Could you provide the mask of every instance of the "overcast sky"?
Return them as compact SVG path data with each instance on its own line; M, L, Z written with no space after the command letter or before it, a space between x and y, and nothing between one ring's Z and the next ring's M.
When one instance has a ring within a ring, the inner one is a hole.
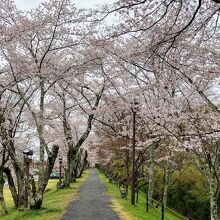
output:
M37 7L40 3L46 1L44 0L14 0L14 1L18 8L22 10L26 10L31 9ZM114 2L114 0L110 0L106 1L107 0L72 0L77 6L82 7L93 7L100 4L109 3Z

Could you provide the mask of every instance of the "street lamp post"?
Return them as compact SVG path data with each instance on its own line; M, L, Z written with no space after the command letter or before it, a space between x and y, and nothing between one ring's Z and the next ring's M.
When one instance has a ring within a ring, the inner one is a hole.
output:
M136 136L135 138L136 130L136 116L138 104L138 102L134 101L133 104L132 108L133 120L133 131L132 148L132 168L131 185L131 204L134 205L135 205L135 190L136 180L136 176L135 159L135 152Z
M29 172L30 164L32 160L33 151L29 149L25 149L23 152L24 160L24 168L25 174L24 191L24 209L28 209L28 188L29 176Z
M62 161L63 159L61 155L59 158L59 188L61 185L62 171Z

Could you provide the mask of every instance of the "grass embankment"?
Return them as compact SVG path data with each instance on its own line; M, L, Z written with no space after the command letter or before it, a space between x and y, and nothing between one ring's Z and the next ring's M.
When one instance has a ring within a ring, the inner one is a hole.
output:
M149 210L150 211L146 212L145 197L144 193L139 193L138 205L133 207L130 203L130 196L129 194L127 200L123 199L121 199L119 188L114 184L109 183L108 179L102 174L98 174L101 180L107 188L108 189L108 193L112 198L112 206L114 210L118 213L122 220L160 220L161 218L161 210L156 208L150 208L149 206ZM165 220L182 220L182 218L176 216L167 211L166 210L165 216Z
M42 209L38 210L19 211L14 208L13 205L13 201L9 190L8 187L5 187L4 192L4 194L6 201L7 206L9 210L9 214L5 216L4 217L0 216L0 219L9 220L46 220L50 219L53 220L57 220L61 218L61 217L65 212L67 207L70 202L71 201L77 198L77 192L80 187L85 180L88 175L88 172L85 172L76 182L71 184L71 188L57 190L56 187L58 180L49 180L47 188L47 192L45 194Z

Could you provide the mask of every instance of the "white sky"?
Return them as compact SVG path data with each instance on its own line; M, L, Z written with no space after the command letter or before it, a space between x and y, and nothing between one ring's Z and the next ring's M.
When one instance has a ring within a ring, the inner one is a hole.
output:
M37 7L41 2L48 1L46 0L14 0L15 3L19 9L24 10L28 10ZM111 3L115 1L116 0L107 0L109 1L103 0L72 0L72 2L76 4L79 7L94 7L94 6L106 3Z

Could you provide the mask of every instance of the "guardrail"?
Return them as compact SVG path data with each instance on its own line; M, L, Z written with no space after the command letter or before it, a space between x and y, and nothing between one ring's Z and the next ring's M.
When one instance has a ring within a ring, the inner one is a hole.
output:
M158 219L160 215L161 220L164 220L166 217L166 220L173 220L165 213L167 213L166 210L176 216L183 220L191 220L191 218L187 218L183 216L175 211L164 205L163 202L160 202L150 197L146 196L146 193L143 192L138 189L136 192L136 204L138 204L138 197L139 191L145 195L146 197L146 212L148 212L150 207L157 211L158 215ZM110 175L100 170L100 172L101 172L109 179L109 183L117 185L119 188L120 193L121 193L120 188L121 185L119 180L115 180L112 175ZM154 202L151 204L150 205L149 199ZM127 197L128 196L124 197L127 198ZM154 205L155 204L157 205Z
M190 218L187 218L183 216L175 211L166 206L165 206L163 202L160 202L150 197L146 196L146 212L150 211L149 210L149 206L153 208L158 211L161 215L161 219L164 220L166 216L166 219L169 220L173 220L166 214L166 210L167 210L171 213L180 218L183 220L190 220ZM151 203L150 205L149 200L150 198L152 202L153 201L152 205ZM156 206L154 206L154 203L156 203Z

